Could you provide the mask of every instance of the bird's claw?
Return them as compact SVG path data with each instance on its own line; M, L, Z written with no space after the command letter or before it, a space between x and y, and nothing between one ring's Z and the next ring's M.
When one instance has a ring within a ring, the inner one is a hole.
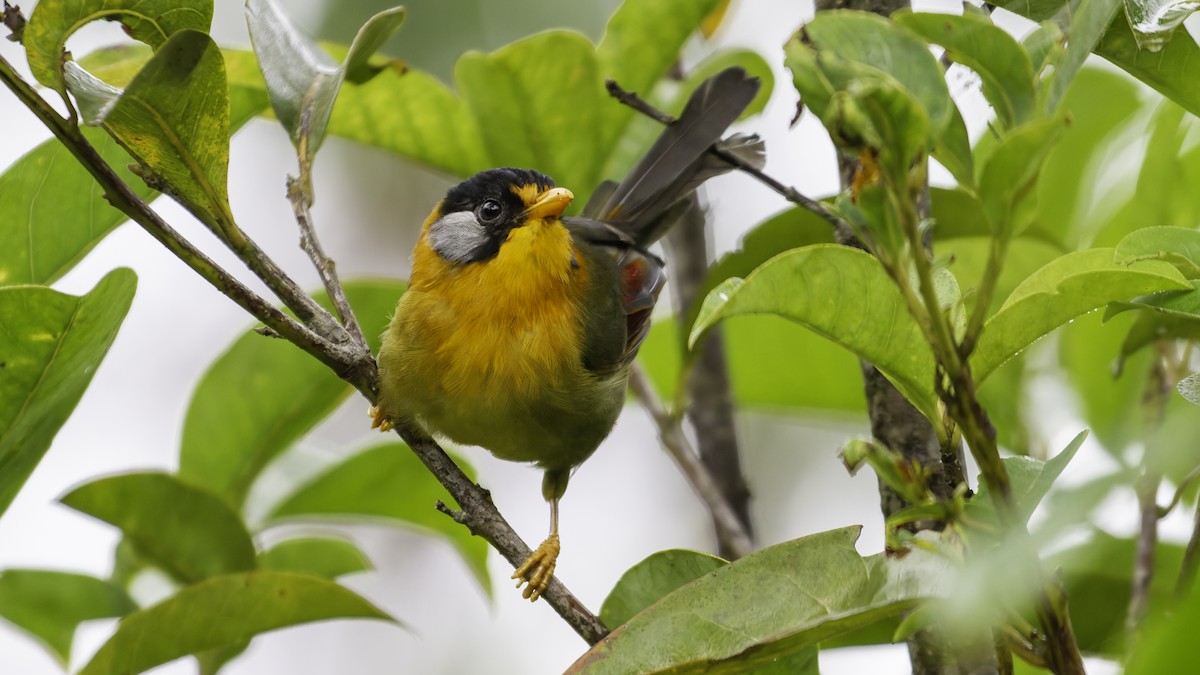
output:
M520 588L523 584L528 583L522 593L523 598L535 601L542 595L552 578L556 565L556 561L560 551L560 542L557 534L553 534L543 541L538 547L513 574L511 578L517 580L516 588Z
M368 412L372 419L371 429L377 428L382 432L386 432L391 431L394 427L393 422L387 418L379 406L371 406Z

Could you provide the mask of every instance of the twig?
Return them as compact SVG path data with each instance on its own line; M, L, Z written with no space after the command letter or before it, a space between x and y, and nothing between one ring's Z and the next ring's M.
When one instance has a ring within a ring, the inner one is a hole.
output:
M821 202L805 196L793 187L787 186L748 163L740 157L713 144L708 151L739 170L753 177L791 202L817 215L834 227L845 224L843 219L831 211ZM666 125L674 124L676 118L654 107L635 93L624 89L614 80L610 79L605 81L608 93L614 98L638 112Z
M1140 525L1132 577L1131 593L1125 625L1125 629L1131 645L1135 638L1148 609L1150 590L1154 575L1154 566L1158 532L1159 511L1156 498L1162 479L1162 474L1151 449L1147 448L1143 455L1141 472L1135 484L1139 505ZM1165 414L1165 408L1175 381L1175 371L1172 365L1172 350L1169 342L1160 340L1156 344L1156 357L1142 399L1142 406L1147 433L1152 433L1160 428Z
M289 176L287 187L288 198L301 233L300 246L309 256L335 309L338 319L354 344L369 355L369 347L338 278L335 262L325 253L318 239L312 223L310 208L312 201L311 193L304 190L305 183L303 179L297 179Z
M112 205L141 226L214 287L261 321L272 331L312 355L357 389L373 404L377 398L375 387L376 363L369 355L347 345L332 343L267 302L213 262L175 231L117 176L72 123L61 117L21 78L4 58L0 56L0 79L52 132L100 184ZM473 483L436 443L413 432L404 432L400 435L463 509L465 519L472 524L472 531L488 540L515 567L531 552L495 508L486 490ZM608 633L599 621L555 579L542 597L591 645Z
M1158 511L1155 497L1162 477L1150 467L1146 466L1137 482L1136 489L1139 504L1140 524L1133 570L1131 592L1125 628L1127 633L1131 635L1135 634L1148 608L1150 589L1153 578L1158 520Z
M658 427L662 444L677 464L712 514L719 538L728 543L732 553L739 558L753 552L753 544L733 509L726 500L717 483L684 436L679 420L668 412L644 372L635 362L630 377L630 386L635 395L651 415Z
M456 501L461 510L454 510L439 501L436 508L468 528L472 535L479 536L486 540L515 568L524 562L532 550L517 534L495 506L488 491L472 481L454 462L437 443L416 429L397 427L396 432L407 444ZM608 631L595 615L588 610L555 576L541 597L591 646L607 635Z

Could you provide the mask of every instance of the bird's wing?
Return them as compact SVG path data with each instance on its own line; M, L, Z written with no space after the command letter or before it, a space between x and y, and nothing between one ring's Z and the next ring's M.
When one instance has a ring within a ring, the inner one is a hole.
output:
M650 316L666 280L662 260L634 244L624 233L602 222L579 218L564 219L580 252L584 255L590 270L590 283L608 285L607 289L592 296L605 299L588 305L585 331L588 343L585 347L585 365L589 370L601 374L615 373L632 361L650 328Z
M618 260L618 266L621 276L621 286L626 323L626 338L622 361L623 366L631 363L636 356L638 350L648 333L651 325L650 318L658 297L666 281L666 275L660 260L633 248L627 248Z

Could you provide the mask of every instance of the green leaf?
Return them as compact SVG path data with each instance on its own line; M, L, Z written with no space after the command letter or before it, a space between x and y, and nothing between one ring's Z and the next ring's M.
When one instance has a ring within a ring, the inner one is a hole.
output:
M774 256L792 249L819 243L833 243L833 233L828 223L808 210L800 207L793 207L774 215L748 231L742 238L737 249L721 256L709 269L695 297L704 298L722 282L733 277L746 277L758 267ZM693 303L692 308L684 318L683 325L692 326L699 311L701 303Z
M253 570L256 564L254 545L240 517L215 495L182 482L172 475L163 473L134 473L99 479L77 488L61 498L63 504L118 527L141 553L179 581L191 583L224 573Z
M1142 297L1132 299L1127 302L1119 302L1110 304L1105 315L1106 319L1132 309L1151 309L1157 312L1181 319L1200 320L1200 279L1193 279L1190 283L1193 289L1186 291L1157 293Z
M69 662L74 633L79 624L89 620L123 616L137 608L123 589L109 582L86 575L43 570L11 569L0 573L0 616L35 637L52 652L64 668Z
M1096 175L1114 148L1114 141L1145 107L1134 82L1129 78L1117 72L1091 67L1080 70L1074 78L1059 107L1062 113L1072 115L1072 120L1047 158L1037 180L1037 206L1034 223L1026 232L1063 244L1069 251L1078 248L1080 239L1091 242L1089 222L1085 217L1094 204L1102 198L1100 182Z
M119 624L116 632L100 649L78 675L133 675L184 656L243 642L268 631L317 621L354 618L396 621L355 593L320 577L290 572L259 571L215 577L185 588L161 603L129 615Z
M922 40L888 20L874 14L848 10L822 11L803 28L813 46L818 50L833 54L860 67L876 71L876 77L883 75L897 83L918 101L929 117L931 138L939 135L951 118L953 107L941 68ZM794 70L792 57L807 47L794 38L787 46L788 64ZM819 95L816 101L805 98L805 104L822 117ZM830 82L835 90L844 89L850 82L845 80ZM812 94L805 89L798 86L803 97ZM834 69L831 74L845 76ZM823 68L832 64L822 63Z
M1040 269L1014 290L996 315L987 321L971 363L977 384L984 382L989 374L1011 357L1057 327L1085 313L1108 303L1158 291L1187 289L1191 287L1174 268L1160 261L1148 260L1127 265L1113 261L1113 249L1089 249L1062 256Z
M1045 461L1023 456L1006 457L1002 459L1009 476L1012 495L1023 521L1027 521L1082 445L1088 434L1085 428L1063 450L1050 460ZM979 488L969 507L977 518L994 523L1000 522L995 514L995 506L986 483L981 476L978 482Z
M0 229L0 284L49 284L61 277L127 217L108 203L92 177L57 139L51 139L43 143L8 167L0 177L0 221L9 225ZM127 83L150 56L146 48L118 47L93 52L80 61L89 71L110 82ZM81 131L101 157L138 196L149 202L159 194L127 169L133 159L115 140L101 130L84 127ZM230 92L231 130L235 131L265 108L267 99L261 89L233 85Z
M180 458L180 475L188 481L213 491L233 505L241 506L252 483L265 466L324 419L353 392L353 388L311 357L284 341L267 339L249 330L210 366L197 387L185 418ZM378 340L404 288L399 282L375 281L357 281L344 283L347 296L373 349L378 349Z
M1056 64L1051 83L1045 98L1043 110L1048 113L1054 113L1079 70L1113 21L1121 5L1120 0L1081 0L1067 29L1067 47L1061 60Z
M1130 326L1120 347L1120 354L1113 368L1119 373L1123 369L1125 360L1145 347L1159 340L1200 340L1200 317L1191 315L1183 316L1158 311L1154 312L1139 312L1132 326ZM1196 292L1180 294L1194 296ZM1115 305L1110 305L1110 311Z
M111 344L130 306L137 279L131 270L122 268L107 274L88 295L79 297L63 294L44 287L21 286L0 288L0 379L0 515L5 511L50 446L56 433L74 409Z
M328 133L386 150L463 178L490 166L478 126L463 100L444 84L429 74L393 64L368 81L341 89L329 121ZM265 92L265 86L253 52L226 49L225 56L230 82ZM344 57L345 51L329 46L330 54Z
M975 189L973 157L965 122L956 106L951 108L951 117L943 133L935 140L932 152L933 157L946 168L961 186L971 189Z
M1119 316L1102 326L1100 312L1078 318L1063 329L1059 346L1059 358L1072 388L1077 394L1083 419L1102 446L1116 457L1121 457L1129 444L1142 440L1141 424L1143 416L1140 403L1150 366L1149 355L1144 353L1128 358L1119 372L1110 366L1119 353L1121 338L1132 324L1133 315Z
M324 140L329 119L343 82L348 76L357 81L368 73L367 61L404 23L407 14L403 7L397 7L375 14L362 26L351 45L345 61L340 66L310 37L303 33L273 0L247 0L246 15L250 35L266 84L274 112L298 149L303 148L309 157L315 154Z
M484 588L490 593L490 578L486 570L487 543L436 510L433 505L439 500L453 505L453 499L404 444L387 443L354 455L298 488L273 509L267 519L272 523L290 519L324 519L351 516L372 516L438 533L454 545ZM456 457L455 462L471 475L470 466Z
M675 63L687 38L695 32L703 20L718 4L721 0L623 0L610 19L595 53L604 78L614 79L626 90L645 92ZM624 106L612 106L608 117L627 120L633 111L623 110Z
M761 266L745 280L732 279L714 289L705 299L688 342L694 345L707 328L728 317L747 314L776 314L796 322L845 347L881 370L914 405L936 420L936 403L933 391L933 358L919 328L909 313L900 292L876 259L861 251L837 245L815 245L794 250L776 257Z
M983 94L995 110L1004 128L1011 129L1031 121L1035 107L1035 79L1029 55L1013 37L993 24L989 18L972 13L959 15L916 13L905 10L893 14L892 19L901 25L944 47L950 59L970 68L980 76Z
M1135 231L1123 238L1116 248L1116 261L1121 262L1132 262L1138 260L1151 259L1162 260L1172 264L1186 277L1190 279L1200 278L1200 230L1177 227L1147 227Z
M1055 66L1061 58L1064 52L1064 36L1061 28L1055 23L1051 21L1045 21L1022 39L1022 44L1029 56L1035 78L1041 74L1048 66Z
M209 0L42 0L37 3L24 32L23 43L26 49L31 71L38 82L61 92L65 91L62 70L66 42L74 32L88 23L98 20L119 20L131 37L157 49L177 31L188 29L207 32L212 20L213 3Z
M1152 52L1158 52L1187 17L1197 10L1198 6L1193 0L1125 0L1124 5L1129 24L1137 44L1141 49Z
M1125 17L1119 13L1109 25L1093 51L1139 80L1175 101L1194 114L1200 114L1200 88L1195 87L1194 65L1200 57L1200 48L1187 32L1173 32L1161 50L1151 51L1140 46ZM1024 0L1004 0L998 6L1035 21L1050 19L1060 12L1068 11L1069 3L1065 0L1039 0L1035 2Z
M1195 405L1200 406L1200 373L1193 373L1181 380L1177 385L1177 390L1184 399Z
M1031 195L1031 190L1047 156L1066 127L1066 118L1052 118L1031 123L1015 129L1003 139L983 164L978 182L984 213L993 231L1004 237L1019 235L1030 223L1018 217L1020 201Z
M972 309L978 294L969 291L977 287L985 269L993 238L989 236L963 236L937 240L934 249L939 257L944 256L951 261L947 269L955 275L960 286L965 290L965 299L968 309ZM1017 286L1038 270L1061 254L1058 248L1042 241L1020 236L1009 243L1008 255L996 283L990 313L994 313Z
M865 403L859 361L852 353L800 325L769 315L747 315L722 326L734 400L739 407L760 409L776 413L838 415L844 420L849 413L855 421L864 420ZM669 316L655 321L650 334L639 350L639 360L665 400L674 400L682 373L681 338L678 322Z
M230 128L230 105L222 53L207 34L192 30L181 30L167 40L122 93L97 80L81 68L70 63L67 72L72 93L81 101L81 110L95 111L91 124L101 124L146 169L153 173L156 186L166 191L213 230L227 237L237 236L227 194L227 180Z
M1132 577L1137 543L1133 538L1119 538L1095 529L1088 541L1055 554L1047 561L1049 568L1060 569L1066 591L1070 599L1071 620L1080 648L1086 653L1103 654L1115 657L1125 654L1125 623L1133 581ZM1171 599L1183 556L1183 546L1160 542L1156 545L1149 597L1151 610L1149 616L1162 616L1162 610L1172 606ZM1147 673L1171 673L1172 667L1166 669L1139 671ZM1149 645L1139 641L1138 648ZM1130 673L1136 672L1130 664Z
M550 31L531 36L489 54L470 52L460 57L455 68L455 78L461 95L479 123L489 160L495 166L534 166L576 192L576 198L583 204L589 191L602 180L601 169L609 149L597 141L603 136L606 106L614 105L604 93L594 47L583 35L564 31Z
M654 553L625 572L604 601L600 614L601 621L610 628L616 628L672 591L729 563L717 557L694 551L679 549L672 549Z
M257 556L260 569L269 570L302 572L330 579L358 572L371 570L372 566L360 549L351 542L346 540L324 537L305 537L282 541Z
M126 217L106 202L91 176L59 141L53 139L43 143L8 167L0 177L0 222L5 224L0 230L0 284L50 284L67 272ZM109 166L144 200L156 194L125 167L133 160L118 144L101 130L83 129L85 136Z
M567 672L589 674L639 672L747 672L815 646L822 641L902 613L935 594L948 564L936 556L915 550L901 559L889 559L882 555L861 558L853 547L860 528L853 527L817 534L767 548L718 569L674 591L624 624L579 659Z

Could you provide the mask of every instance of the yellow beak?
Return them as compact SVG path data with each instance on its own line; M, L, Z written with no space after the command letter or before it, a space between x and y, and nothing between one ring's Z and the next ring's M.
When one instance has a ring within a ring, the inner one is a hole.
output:
M573 200L574 196L572 192L565 188L557 187L544 191L538 195L535 202L527 209L526 214L529 218L537 218L541 219L554 217L558 217L570 204Z

